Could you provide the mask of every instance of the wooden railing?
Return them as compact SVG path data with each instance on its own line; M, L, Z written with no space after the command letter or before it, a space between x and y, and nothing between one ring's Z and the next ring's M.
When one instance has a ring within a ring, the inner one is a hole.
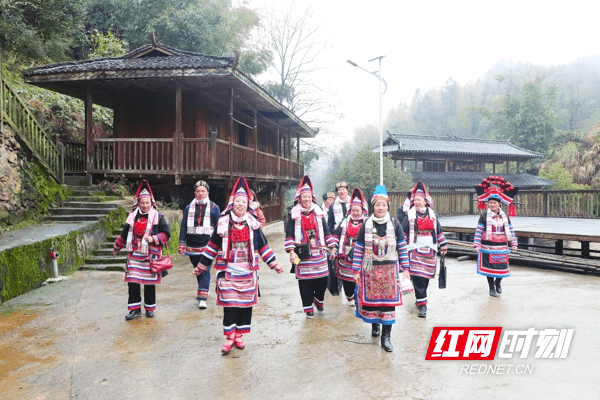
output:
M518 215L530 216L565 217L592 218L600 218L600 190L549 190L547 191L520 191L516 197Z
M183 154L181 160L181 172L176 170L173 138L99 138L94 140L93 152L94 166L92 173L121 173L180 174L189 175L198 174L245 175L252 178L256 174L260 178L299 179L303 174L303 165L265 152L256 152L251 148L234 144L218 139L183 138ZM66 142L68 172L76 172L83 171L85 167L85 150L83 145ZM231 173L229 166L230 150L232 165Z
M183 138L183 162L182 167L184 172L204 172L212 170L212 158L213 160L212 150L213 146L212 139L198 138Z
M242 175L250 173L254 170L254 163L255 153L254 149L234 144L232 149L233 153L233 175ZM259 159L259 166L260 164L260 157Z
M139 172L160 174L169 173L174 173L173 164L173 139L155 138L137 138L133 139L129 138L104 138L100 139L94 139L94 172L117 173Z
M517 216L546 217L598 218L600 218L600 190L520 190L515 198ZM480 212L477 208L477 195L473 192L432 192L431 195L434 201L434 209L441 215L465 215L476 214ZM390 200L390 208L394 213L406 198L406 192L389 192Z
M258 151L257 154L258 158L257 169L257 174L263 176L276 177L277 173L278 173L277 156L263 152Z
M29 149L32 153L46 169L54 179L62 184L62 166L61 153L55 144L50 138L46 131L40 126L37 120L26 104L3 79L0 83L0 118L8 124L18 137Z
M215 159L213 164L215 171L229 171L229 142L217 139L215 140L216 150Z
M65 157L64 165L65 173L80 173L85 172L86 168L85 159L85 144L83 143L67 141L63 141Z

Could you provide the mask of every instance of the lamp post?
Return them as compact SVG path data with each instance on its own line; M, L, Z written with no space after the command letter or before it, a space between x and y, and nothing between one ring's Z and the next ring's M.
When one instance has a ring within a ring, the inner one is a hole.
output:
M383 185L383 150L382 141L383 143L382 135L383 137L382 128L382 97L386 90L387 92L387 84L381 76L381 71L382 59L386 56L384 55L369 60L369 62L376 60L380 61L379 62L379 69L377 73L369 71L358 65L350 60L347 60L348 63L353 66L359 68L373 76L379 79L379 122L380 154L380 185ZM382 81L385 85L385 89L382 93Z

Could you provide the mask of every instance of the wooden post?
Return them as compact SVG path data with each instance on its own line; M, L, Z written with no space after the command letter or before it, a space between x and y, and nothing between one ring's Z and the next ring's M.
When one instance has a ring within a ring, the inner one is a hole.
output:
M229 145L229 169L230 179L234 178L233 177L233 137L234 131L233 133L234 128L233 111L233 88L229 88L228 111ZM233 181L232 184L233 186Z
M280 155L281 151L280 146L280 130L279 121L277 118L276 123L276 144L275 148L277 157L277 179L279 183L279 179L281 176L281 162Z
M558 255L563 255L563 240L561 239L555 241L555 254Z
M254 171L254 176L256 180L256 178L258 174L258 137L257 118L258 118L257 114L257 110L254 110L253 115L253 130L254 152L254 161L253 165Z
M521 162L517 161L517 165L516 169L517 168L516 172L519 173L520 173L520 163Z
M581 245L582 258L590 259L590 242L583 242L582 240Z
M85 127L86 149L86 174L90 176L90 177L94 170L94 145L92 129L93 123L92 104L92 94L91 87L88 86L86 90L85 113ZM89 180L91 178L86 178Z
M543 208L543 217L547 217L548 213L548 193L544 191L542 194Z
M57 147L59 155L58 176L59 182L60 184L64 184L64 180L65 160L65 154L64 145L62 142L58 142Z
M404 161L404 157L402 157L401 160L401 169L403 173L405 170Z
M510 173L509 166L510 161L507 160L506 163L506 172L507 174Z
M300 140L299 131L297 134L297 157L298 169L297 174L298 172L299 179L302 179L302 176L300 176L300 148L299 150L300 144Z
M491 163L493 164L493 172L495 175L496 171L496 163L495 162Z
M172 165L175 175L175 185L181 185L181 178L183 155L183 143L182 120L182 87L181 82L178 82L176 89L176 105L175 110L176 114L175 123L175 128L173 146L173 156Z
M473 215L474 213L474 209L473 202L474 204L473 198L474 194L471 193L469 196L469 215Z

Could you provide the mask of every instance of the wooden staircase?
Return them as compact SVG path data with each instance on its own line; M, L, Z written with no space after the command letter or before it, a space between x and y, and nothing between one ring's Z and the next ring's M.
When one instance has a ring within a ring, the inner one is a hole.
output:
M50 137L50 136L40 124L25 103L9 85L2 79L0 79L0 120L12 130L20 141L24 144L39 161L56 181L62 184L64 180L64 150L60 144L57 146Z

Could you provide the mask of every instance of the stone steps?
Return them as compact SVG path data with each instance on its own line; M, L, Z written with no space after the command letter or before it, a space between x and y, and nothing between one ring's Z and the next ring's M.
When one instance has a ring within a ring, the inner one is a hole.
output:
M99 247L92 252L92 255L87 258L84 263L79 269L82 270L110 271L121 271L125 272L126 268L127 252L124 250L121 250L116 257L112 253L114 241L121 234L121 230L113 230L111 233Z

